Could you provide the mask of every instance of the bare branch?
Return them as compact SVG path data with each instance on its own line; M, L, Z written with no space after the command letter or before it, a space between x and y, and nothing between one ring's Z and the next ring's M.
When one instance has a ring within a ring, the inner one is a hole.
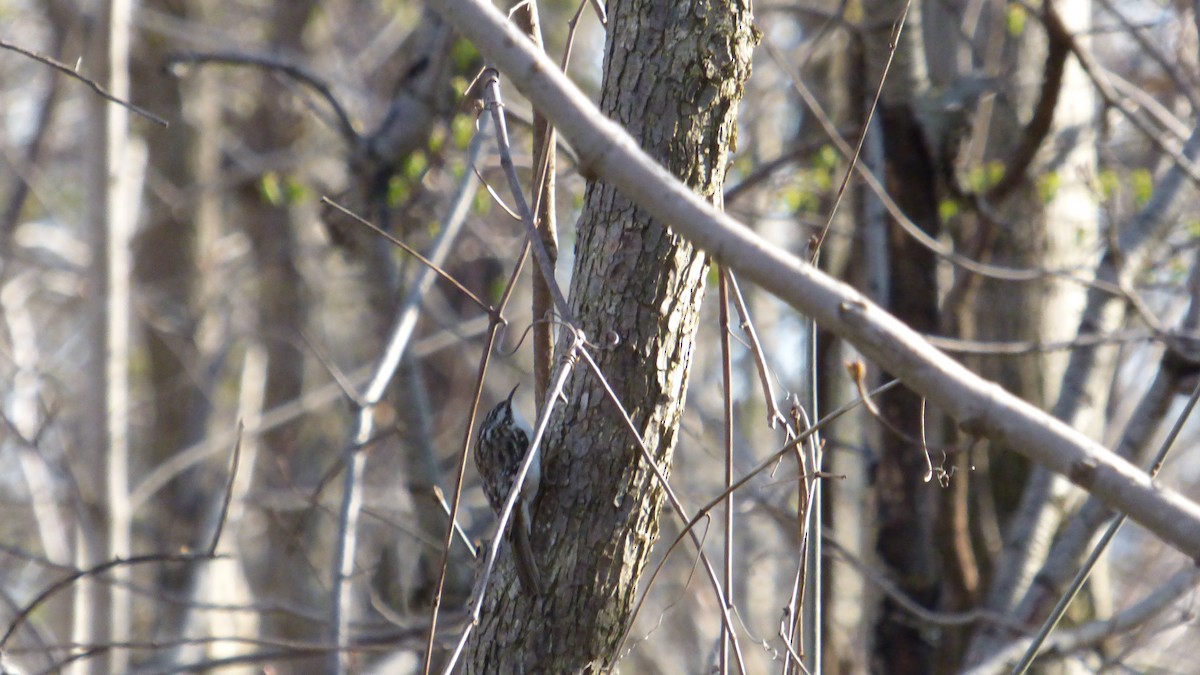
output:
M344 140L352 147L356 147L361 141L361 136L356 129L344 107L333 94L329 85L323 80L303 66L289 62L282 58L268 55L231 52L188 53L177 53L168 57L166 66L173 69L179 64L187 63L206 64L213 63L230 65L253 66L281 73L311 88L324 99L333 111L338 121L337 127Z
M102 98L119 105L163 127L170 126L166 120L146 110L114 96L108 92L95 81L82 75L72 68L50 57L18 46L0 39L0 48L16 52L36 61L51 67L60 72L82 82L88 86Z

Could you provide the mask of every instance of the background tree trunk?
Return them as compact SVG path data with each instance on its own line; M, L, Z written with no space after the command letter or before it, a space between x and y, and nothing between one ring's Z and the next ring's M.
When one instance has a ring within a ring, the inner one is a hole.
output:
M1064 22L1078 43L1086 46L1091 23L1091 0L1055 3L1055 17L1012 38L990 58L988 72L1003 76L1002 89L1012 94L1006 98L984 99L978 123L990 122L989 138L979 161L1005 161L1008 174L1015 171L1009 159L1043 109L1052 110L1051 136L1057 144L1042 148L1026 174L997 183L1013 185L1006 195L996 195L997 186L990 186L988 195L1003 222L978 218L974 245L995 263L1016 268L1085 270L1094 265L1101 213L1091 183L1097 172L1095 138L1077 131L1088 128L1097 114L1092 89L1078 63L1066 56L1063 36L1046 27ZM993 560L986 602L991 611L1012 613L1032 581L1056 535L1070 495L1078 490L1065 478L1023 460L1007 449L989 445L990 486L976 495L992 494L1004 528L1004 549ZM1016 284L980 278L971 303L962 309L974 315L965 321L965 335L979 340L1053 342L1071 339L1078 330L1085 292L1081 285L1056 278ZM1044 352L1015 357L971 359L972 367L1027 400L1048 409L1058 399L1067 365L1067 352ZM1091 347L1094 359L1082 413L1071 415L1056 407L1055 414L1084 433L1099 437L1116 360L1116 346ZM976 659L995 650L1004 631L986 625L974 636L970 651ZM1040 87L1031 87L1013 74L1033 68L1041 71ZM997 8L991 20L1003 20Z
M78 483L86 511L77 523L76 561L80 569L99 564L107 559L128 556L131 548L131 515L128 502L129 458L129 266L128 243L136 221L139 195L133 194L133 171L138 171L129 140L128 110L94 98L89 107L94 147L88 171L88 212L93 257L89 290L97 298L89 338L95 346L87 362L88 384L79 459L84 470ZM73 641L83 645L130 639L131 600L127 587L129 568L114 570L112 587L87 579L77 587ZM90 61L98 71L96 79L117 97L129 97L129 47L131 2L109 0L99 5ZM71 667L75 673L119 672L126 669L128 653L116 652L94 659L81 659Z
M898 18L908 11L903 33L893 49L892 21L877 21L875 30L866 35L866 82L879 82L890 65L875 119L882 141L885 186L907 218L932 237L938 237L941 225L937 208L937 174L920 121L918 101L931 89L926 65L921 3L885 1L864 3L869 16ZM927 487L925 458L909 439L920 438L925 422L922 398L909 389L898 388L880 397L881 414L906 436L885 431L878 436L879 461L875 476L876 515L875 553L911 599L927 607L937 607L939 595L937 549L934 544L935 502ZM934 332L938 325L937 265L934 254L908 235L889 217L885 227L887 267L882 276L888 280L881 290L879 302L919 332ZM893 597L880 598L872 645L871 671L917 675L932 672L937 652ZM875 93L869 88L863 106L870 106ZM879 276L880 270L866 270L868 277ZM892 376L880 373L879 385Z

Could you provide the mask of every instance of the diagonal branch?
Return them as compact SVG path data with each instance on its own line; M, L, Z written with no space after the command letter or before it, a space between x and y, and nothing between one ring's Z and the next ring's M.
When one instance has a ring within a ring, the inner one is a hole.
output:
M786 253L690 191L644 153L624 129L601 114L588 98L493 7L478 0L437 0L436 5L459 32L472 41L488 60L497 64L575 148L586 170L618 187L629 198L713 256L716 261L766 289L844 339L958 420L966 432L995 438L1045 467L1065 475L1113 508L1126 513L1175 548L1200 559L1200 506L1175 492L1155 487L1142 471L1079 432L976 375L931 346L914 331L851 288Z

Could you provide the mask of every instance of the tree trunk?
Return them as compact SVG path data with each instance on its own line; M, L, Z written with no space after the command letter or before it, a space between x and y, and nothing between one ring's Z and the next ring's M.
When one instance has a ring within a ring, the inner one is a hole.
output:
M906 22L893 55L892 21L880 21L866 39L866 81L873 84L882 80L886 65L890 64L876 118L881 133L886 187L898 206L914 224L933 237L939 236L937 173L918 115L920 97L928 96L930 85L924 59L925 49L921 6L883 0L865 3L869 15L898 19L907 9ZM908 439L921 437L925 421L922 398L910 390L898 388L880 397L881 411L892 426L905 432L906 438L884 431L877 439L879 458L874 480L877 530L874 551L907 596L924 607L938 606L939 577L933 525L936 521L936 504L926 478L925 456ZM919 332L933 332L938 326L936 259L932 252L904 232L891 217L886 226L886 283L872 287L889 310ZM937 654L922 630L892 597L880 597L872 644L872 671L897 675L933 672ZM868 102L874 92L868 88ZM882 374L883 382L892 375Z
M1042 92L1016 99L1032 118L1040 107L1053 105L1053 122L1045 146L1007 198L995 201L1011 225L997 228L988 250L993 262L1018 267L1049 269L1092 269L1095 264L1093 253L1101 225L1101 214L1090 179L1097 174L1097 154L1092 138L1075 136L1076 129L1089 127L1095 117L1095 95L1081 68L1065 54L1067 36L1086 44L1093 9L1089 0L1055 3L1054 14L1045 17L1046 26L1059 26L1044 40L1041 31L1032 31L1014 46L1014 58L1044 64ZM1007 614L1016 609L1049 551L1070 503L1077 503L1079 493L1066 478L1014 458L1013 452L994 455L991 484L1006 517L1003 550L995 560L986 600L987 609ZM1100 436L1118 347L1111 345L1067 352L1035 354L1017 359L985 360L976 368L1026 400L1052 410L1057 418L1094 437ZM1030 340L1043 344L1072 339L1078 331L1086 293L1080 285L1057 279L1019 285L981 281L976 306L975 337L986 340ZM1012 636L994 626L984 626L972 639L967 662L976 662ZM1004 132L1013 122L1001 119L995 147L1010 148L1017 131ZM1087 395L1077 400L1071 394L1071 383L1081 375ZM1086 366L1068 366L1068 357ZM1019 80L1013 80L1012 90L1020 90Z
M534 545L548 590L538 600L520 594L511 567L502 568L485 599L481 622L468 652L469 669L478 672L595 672L612 667L636 597L637 585L656 536L663 491L598 381L580 367L567 383L568 404L554 415L546 443L541 489L535 508ZM705 256L605 183L589 184L579 227L570 303L579 327L597 344L615 333L620 343L593 354L656 460L668 472L681 415L707 267ZM627 128L643 147L698 193L720 203L727 155L733 144L737 108L749 70L754 34L749 3L714 0L676 6L647 0L620 0L609 3L609 34L601 109Z
M129 146L128 110L91 98L87 116L92 122L93 152L88 168L87 195L92 257L88 292L98 303L99 311L91 317L87 338L92 348L85 364L88 386L82 397L82 430L78 456L79 494L84 511L77 525L76 566L82 569L131 553L131 522L128 507L129 321L128 242L136 212L137 197L131 189L136 164ZM87 578L75 584L76 602L72 642L84 650L113 641L127 642L130 632L129 568L118 566L109 577L116 582L110 587ZM118 99L127 99L129 90L128 58L131 3L111 0L100 4L90 60L96 81ZM79 659L70 669L77 674L124 671L128 653L115 649L101 658Z
M200 282L196 237L200 198L181 202L164 199L164 193L174 196L187 193L188 186L205 182L197 176L201 146L196 128L184 122L183 112L186 108L194 119L198 112L188 85L162 67L174 44L139 32L131 61L131 88L134 101L145 109L175 113L168 128L145 127L150 172L171 189L147 191L143 199L143 217L135 243L135 274L141 296L155 299L149 316L137 325L145 352L145 375L154 394L149 432L136 449L140 461L155 467L180 449L202 440L210 411L209 384L195 374L207 371L206 355L198 347L196 328L199 322L195 299ZM188 471L185 479L170 482L152 508L137 516L148 519L157 535L150 545L158 550L198 549L211 534L202 527L204 506L221 500L224 463L217 474L211 463ZM184 604L161 603L153 616L142 617L161 635L181 635L190 611ZM158 572L157 582L177 595L186 596L193 579L211 566L206 562L167 567ZM183 4L166 0L143 1L142 10L156 12L182 22L196 19ZM179 649L202 654L202 645L188 645Z
M298 266L298 240L289 203L275 203L263 193L263 175L249 175L233 189L231 207L243 224L254 255L257 274L257 329L266 360L263 406L266 410L301 397L304 354L291 340L264 339L272 335L300 335L305 322L306 309L304 281ZM266 529L260 546L244 548L242 558L251 586L259 597L287 597L303 602L322 592L297 560L312 554L304 549L314 532L303 520L306 514L278 512L271 515L273 526ZM275 103L285 98L282 84L270 74L263 74L260 79L264 97L244 122L240 132L253 152L268 157L296 143L303 131L304 117ZM263 485L270 487L303 485L311 479L319 460L313 458L314 447L298 442L299 428L289 425L261 435L262 456L271 457L271 469L259 474ZM303 34L317 4L314 0L274 2L269 11L273 48L284 54L304 54ZM297 639L313 638L312 624L285 613L266 615L263 624L263 633ZM314 667L311 662L301 661L296 670ZM286 182L288 175L280 173L280 180Z

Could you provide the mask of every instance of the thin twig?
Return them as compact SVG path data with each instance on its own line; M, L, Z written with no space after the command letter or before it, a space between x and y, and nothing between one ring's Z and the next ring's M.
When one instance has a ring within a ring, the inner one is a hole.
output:
M808 653L804 648L804 631L805 617L812 624L809 628L809 634L820 633L820 538L821 524L819 520L820 506L819 502L820 490L818 479L822 477L820 456L821 442L818 433L810 433L805 443L794 445L799 472L797 483L800 490L799 503L802 510L798 518L800 549L799 563L789 611L793 614L793 623L790 643L801 641L800 655L811 662L820 660L820 645L816 639L812 641L818 653ZM798 437L802 428L806 432L811 431L812 424L808 413L797 398L792 396L792 424L786 427L788 438ZM817 594L816 598L807 597L810 587ZM810 363L815 363L815 353L810 358ZM812 608L816 604L815 610L806 613L806 609ZM807 446L807 453L801 446Z
M766 361L765 353L760 342L744 298L735 275L732 271L723 268L722 273L729 281L729 289L740 319L740 327L747 336L750 352L753 357L763 391L764 403L767 408L768 426L774 430L780 421L786 422L786 418L780 410L776 400L770 369Z
M579 4L573 16L568 22L568 29L566 42L563 55L561 62L561 70L566 74L574 44L579 21L585 7L591 0L580 0Z
M873 567L853 554L831 536L827 536L822 539L839 558L855 569L866 579L876 586L906 612L922 622L943 627L966 626L982 623L1002 626L1017 631L1024 630L1021 625L1007 616L984 609L977 609L960 612L948 612L932 610L926 607L907 593L883 571Z
M114 96L108 92L97 82L81 74L75 69L48 56L18 46L0 39L0 48L16 52L31 59L53 68L66 75L82 82L92 89L99 96L104 99L117 104L163 127L170 126L166 120L142 108Z
M0 639L0 652L2 652L10 639L27 618L49 598L79 580L94 577L117 567L154 563L184 563L222 559L228 556L205 553L151 554L126 558L116 558L82 570L78 570L53 583L35 596L10 622Z
M307 86L318 93L327 103L333 111L338 121L337 128L346 143L352 148L356 148L362 143L362 138L345 109L333 94L330 85L302 65L290 62L282 58L263 54L250 54L226 51L204 53L184 52L169 55L165 61L168 68L183 63L206 64L213 63L257 67L281 73Z
M7 202L0 216L0 261L13 260L10 251L11 236L22 214L30 192L29 171L38 165L43 152L46 148L53 119L61 98L62 89L59 78L50 78L47 89L38 109L35 125L21 157L15 161L10 161L13 179L7 192ZM65 39L66 27L55 27L55 51L59 51Z
M548 256L552 270L557 266L558 241L555 199L556 133L544 116L535 109L533 115L532 149L536 162L532 187L533 204L532 211L537 231ZM532 304L533 324L533 353L535 388L535 400L543 400L554 363L554 324L542 320L553 311L550 288L545 280L538 275L533 282ZM522 11L513 10L514 17L533 42L544 50L541 26L537 3L533 0L527 0L518 6Z
M881 411L871 399L865 384L866 366L860 359L847 364L847 370L859 393L864 402L864 406L868 413L888 431L902 440L917 447L924 447L922 439L913 437L886 418Z
M573 315L554 274L553 264L538 234L533 214L525 197L512 159L505 118L499 87L499 71L489 67L484 72L482 76L485 104L491 111L497 134L497 144L499 149L501 164L504 170L519 213L529 239L536 263L549 290L557 312L567 324L574 325Z
M368 228L378 235L386 239L423 264L452 286L484 311L490 311L490 306L468 289L452 275L414 249L381 228L363 218L347 208L335 202L328 197L323 196L320 202L329 206L348 216L356 222Z
M477 553L474 543L472 543L466 532L452 516L452 511L450 505L446 500L444 491L440 487L435 485L432 491L435 499L441 507L449 519L454 529L455 533L459 535L460 540L464 545L472 558L477 557Z
M328 356L308 335L306 330L300 329L300 336L313 355L325 370L342 389L345 396L358 406L366 405L363 398L350 379Z
M855 148L848 158L849 163L827 216L826 222L811 250L810 262L815 265L819 259L821 248L831 227L839 206L854 173L874 115L876 111L894 59L911 4L911 0L905 0L899 15L894 22L891 36L888 46L888 53L871 103L869 107Z
M1114 333L1098 333L1080 336L1069 340L1055 341L1028 340L1014 341L983 341L928 334L922 335L926 340L939 349L949 353L968 354L982 356L1009 356L1060 351L1068 351L1081 348L1163 340L1162 336L1142 330L1127 330ZM1174 333L1176 337L1193 337Z
M719 317L722 379L723 383L723 441L725 456L724 484L727 489L733 480L733 426L732 373L729 316L729 276L723 268L719 273ZM727 610L731 610L734 603L732 598L733 576L733 516L734 510L733 495L730 491L725 503L724 516L724 566L722 582ZM723 624L720 638L719 667L721 675L728 675L728 646L731 629Z
M243 424L239 419L236 432L235 441L232 448L230 464L227 481L222 504L208 552L209 556L215 556L221 535L232 499L240 459L243 429Z

